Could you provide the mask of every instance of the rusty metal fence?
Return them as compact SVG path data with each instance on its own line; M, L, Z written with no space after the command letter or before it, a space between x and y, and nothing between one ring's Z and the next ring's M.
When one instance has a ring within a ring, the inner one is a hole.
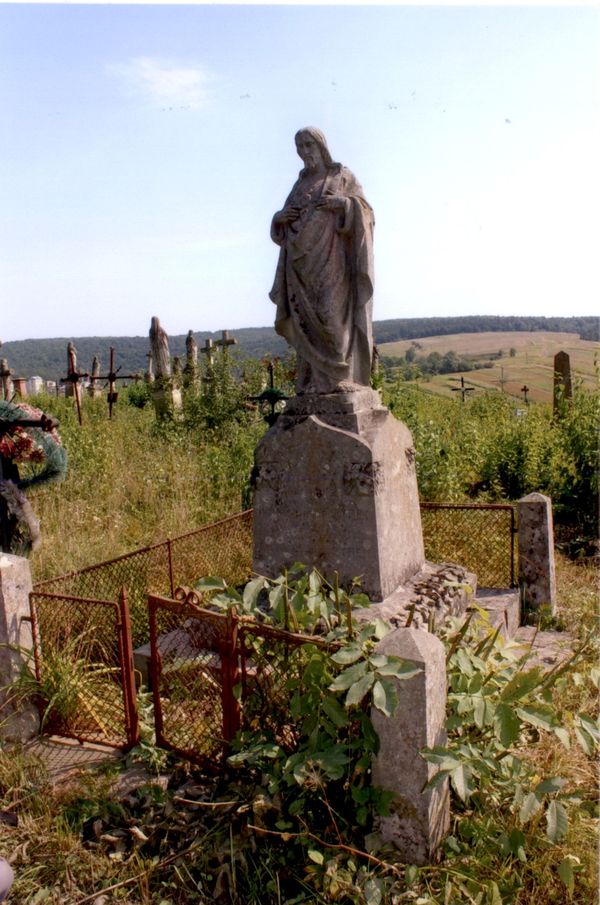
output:
M324 641L244 620L234 612L218 613L204 609L188 599L178 601L151 595L148 601L150 629L150 678L153 696L157 744L212 770L219 770L230 743L239 729L260 729L285 749L295 750L296 730L292 714L292 699L302 685L304 672L315 646L327 646Z
M467 504L421 503L421 516L426 558L432 562L453 562L461 565L477 575L478 586L482 588L504 588L516 586L516 554L517 544L516 507L509 504Z
M41 690L40 707L50 715L46 727L67 736L126 747L134 745L138 738L133 651L149 644L152 630L156 638L175 639L171 652L168 639L158 651L168 669L160 674L164 696L158 703L162 743L177 750L200 751L203 758L212 760L216 750L238 725L234 712L223 708L223 682L243 687L245 704L243 719L269 720L269 709L259 702L277 703L276 675L293 674L294 657L288 642L282 647L271 629L262 636L256 627L237 626L235 679L226 679L227 644L232 644L229 631L213 613L213 623L193 642L202 654L196 665L201 674L196 725L204 727L198 735L178 702L178 693L189 695L183 677L191 675L190 654L180 657L182 649L172 632L188 632L181 626L182 604L156 606L148 615L148 595L172 601L176 588L210 575L222 577L233 587L244 583L251 576L252 510L97 565L36 584L30 598L36 677ZM480 587L506 587L515 585L515 508L509 505L423 504L421 508L426 557L431 561L458 562L477 574ZM262 662L270 645L269 662L281 661L282 670ZM185 617L198 633L197 617L190 611ZM209 729L202 714L211 711L215 724Z
M123 591L117 601L79 598L56 594L33 592L30 597L36 688L36 700L41 712L43 730L60 735L125 748L135 745L139 738L139 731L133 670L132 634L126 595Z
M36 584L30 598L36 680L40 690L39 705L46 718L44 728L68 737L126 748L136 745L139 737L136 703L133 651L149 642L147 599L150 592L172 596L177 585L216 573L234 586L245 581L251 572L251 550L252 512L245 512L200 529L88 568Z
M147 596L149 592L172 596L177 585L189 584L206 575L218 575L232 585L244 582L251 573L252 527L252 511L249 510L196 530L132 552L113 559L36 584L35 592L53 593L76 598L118 600L122 590L126 589L131 617L134 648L148 640Z

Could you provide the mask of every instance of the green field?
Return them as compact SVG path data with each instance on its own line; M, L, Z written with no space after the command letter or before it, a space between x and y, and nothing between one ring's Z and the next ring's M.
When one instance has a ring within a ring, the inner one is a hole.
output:
M436 352L442 355L450 351L468 359L481 360L501 351L503 356L493 361L491 367L462 373L437 375L430 378L425 377L419 382L435 393L445 396L454 396L453 389L464 375L467 385L486 390L501 390L517 398L523 399L522 387L526 385L529 389L528 398L533 401L552 402L554 357L558 351L569 353L574 381L579 380L590 389L597 385L596 366L600 350L600 343L580 339L574 333L538 332L502 332L468 333L430 337L382 344L379 348L380 356L402 357L413 344L418 343L417 358Z

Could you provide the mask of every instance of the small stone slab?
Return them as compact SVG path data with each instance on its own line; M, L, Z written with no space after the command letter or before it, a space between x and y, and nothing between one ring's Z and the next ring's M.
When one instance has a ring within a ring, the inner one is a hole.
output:
M530 658L528 662L529 666L539 665L547 671L567 660L573 654L574 638L570 633L554 631L537 631L535 626L521 626L516 633L514 640L523 645L524 650L531 648Z
M521 614L520 595L518 589L480 589L473 603L488 613L490 620L490 627L494 629L500 627L502 634L506 640L514 637L521 623Z

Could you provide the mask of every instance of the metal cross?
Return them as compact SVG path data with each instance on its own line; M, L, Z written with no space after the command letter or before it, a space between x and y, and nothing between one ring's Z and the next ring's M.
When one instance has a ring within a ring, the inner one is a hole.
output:
M110 347L110 358L109 373L106 375L99 375L97 379L103 380L107 380L109 389L107 398L109 409L109 419L112 420L112 409L118 398L118 394L116 388L116 383L117 377L120 379L135 379L138 375L120 375L121 366L115 370L114 355L115 351L114 347Z
M263 418L271 428L278 418L280 413L275 411L276 406L279 402L287 400L289 397L283 393L280 389L274 387L274 366L272 361L269 361L267 367L269 374L269 387L257 396L250 396L249 399L259 403L259 408L264 412ZM264 404L270 406L270 411L264 411Z
M521 388L521 392L522 392L524 396L524 400L525 404L529 405L528 394L529 390L530 392L530 388L526 385L525 385Z
M465 402L466 394L474 391L476 387L467 387L465 384L464 377L461 376L460 380L461 382L461 387L452 388L453 392L461 392L461 398L463 403Z

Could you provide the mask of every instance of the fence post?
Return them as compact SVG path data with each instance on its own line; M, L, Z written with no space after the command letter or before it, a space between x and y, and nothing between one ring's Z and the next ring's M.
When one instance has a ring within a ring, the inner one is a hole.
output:
M0 552L0 689L16 680L28 657L33 655L33 644L30 620L29 595L32 589L30 564L27 559ZM7 741L27 741L39 732L40 719L34 705L14 706L11 701L10 690L0 692L0 739Z
M173 599L175 590L174 578L172 556L172 551L171 540L169 537L166 542L167 543L168 563L169 572L170 590L170 595Z
M227 617L225 638L221 646L222 705L223 717L223 736L226 742L232 740L240 727L240 707L234 692L235 685L239 682L238 651L238 618L232 611L228 611Z
M120 623L118 632L124 702L127 739L128 746L132 747L140 741L139 720L136 695L131 622L126 589L124 585L120 590L119 601Z
M540 493L531 493L518 501L519 585L522 597L522 604L525 611L537 611L546 606L552 616L556 610L556 587L552 507L550 498Z
M379 750L373 761L372 774L373 784L393 792L389 816L376 817L375 825L383 840L396 848L405 862L413 864L425 864L436 860L439 847L449 828L450 818L448 780L424 790L426 784L439 769L421 758L420 749L445 743L446 689L445 649L441 641L432 634L421 629L402 628L389 633L377 645L376 652L400 657L420 670L413 678L395 681L398 705L392 716L388 717L372 707L371 718L380 742Z

